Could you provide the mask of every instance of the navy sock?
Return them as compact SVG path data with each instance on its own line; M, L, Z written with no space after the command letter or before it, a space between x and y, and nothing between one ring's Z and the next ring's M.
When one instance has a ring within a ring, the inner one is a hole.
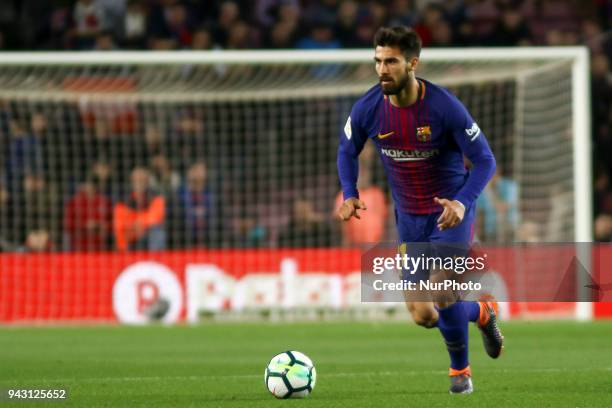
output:
M461 301L457 302L446 308L438 309L439 316L438 327L445 341L451 362L451 368L458 370L462 370L469 365L468 356L468 319Z
M477 322L479 318L480 314L480 306L478 302L474 301L462 301L460 302L463 307L468 320L471 322Z

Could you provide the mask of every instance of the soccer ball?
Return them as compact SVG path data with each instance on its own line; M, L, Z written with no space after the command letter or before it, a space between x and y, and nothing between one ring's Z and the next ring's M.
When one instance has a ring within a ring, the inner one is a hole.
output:
M315 386L316 380L316 371L311 359L304 354L298 351L286 351L273 357L265 370L265 384L268 389L275 397L280 399L295 398L305 398L311 393Z

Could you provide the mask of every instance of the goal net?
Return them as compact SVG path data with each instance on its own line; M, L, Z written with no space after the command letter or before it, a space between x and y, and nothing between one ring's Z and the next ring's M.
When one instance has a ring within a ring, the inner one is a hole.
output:
M342 308L356 298L346 290L355 264L339 262L340 252L360 247L360 229L348 230L331 219L340 194L335 161L338 138L354 100L376 83L371 50L320 52L229 52L6 53L0 61L0 249L0 286L4 288L0 314L3 320L51 318L105 319L121 308L137 313L190 315L190 303L196 311L239 308L247 304L278 304L276 276L288 265L282 251L290 248L309 265L312 280L300 283L309 288L300 303ZM487 136L498 162L498 177L506 185L503 203L490 192L483 194L477 234L484 243L590 241L591 220L587 51L572 48L424 50L417 75L451 89L464 103ZM394 240L393 213L381 164L365 152L361 187L370 188L381 204L370 209L367 240ZM123 295L117 283L129 268L137 266L133 286ZM181 295L180 307L157 302L173 290ZM316 276L342 271L340 282ZM260 272L258 283L246 285L250 272ZM157 282L168 274L175 275L176 285ZM151 280L147 272L157 268L160 276Z

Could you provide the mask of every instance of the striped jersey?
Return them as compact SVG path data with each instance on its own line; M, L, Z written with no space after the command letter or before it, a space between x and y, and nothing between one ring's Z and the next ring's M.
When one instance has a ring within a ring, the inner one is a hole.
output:
M367 140L371 139L375 143L386 172L396 209L410 214L429 214L441 211L441 207L433 201L434 197L459 200L468 208L473 204L493 174L495 167L495 160L484 134L460 101L449 91L428 81L418 78L419 92L416 103L406 107L395 107L379 85L374 86L355 103L341 133L337 161L340 180L345 199L358 196L357 187L358 163L357 158ZM464 154L474 165L470 172L466 169L463 158Z

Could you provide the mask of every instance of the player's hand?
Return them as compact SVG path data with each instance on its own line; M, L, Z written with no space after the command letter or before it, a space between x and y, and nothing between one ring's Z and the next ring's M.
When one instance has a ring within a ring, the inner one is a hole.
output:
M460 223L463 220L465 212L465 208L463 204L457 200L452 201L445 199L440 199L435 196L434 201L435 203L440 205L443 207L443 211L440 217L438 218L437 223L439 230L443 230L454 227Z
M368 210L364 202L354 197L351 197L343 202L343 203L340 207L337 212L339 219L345 221L349 220L353 216L358 219L360 219L358 212L358 210Z

